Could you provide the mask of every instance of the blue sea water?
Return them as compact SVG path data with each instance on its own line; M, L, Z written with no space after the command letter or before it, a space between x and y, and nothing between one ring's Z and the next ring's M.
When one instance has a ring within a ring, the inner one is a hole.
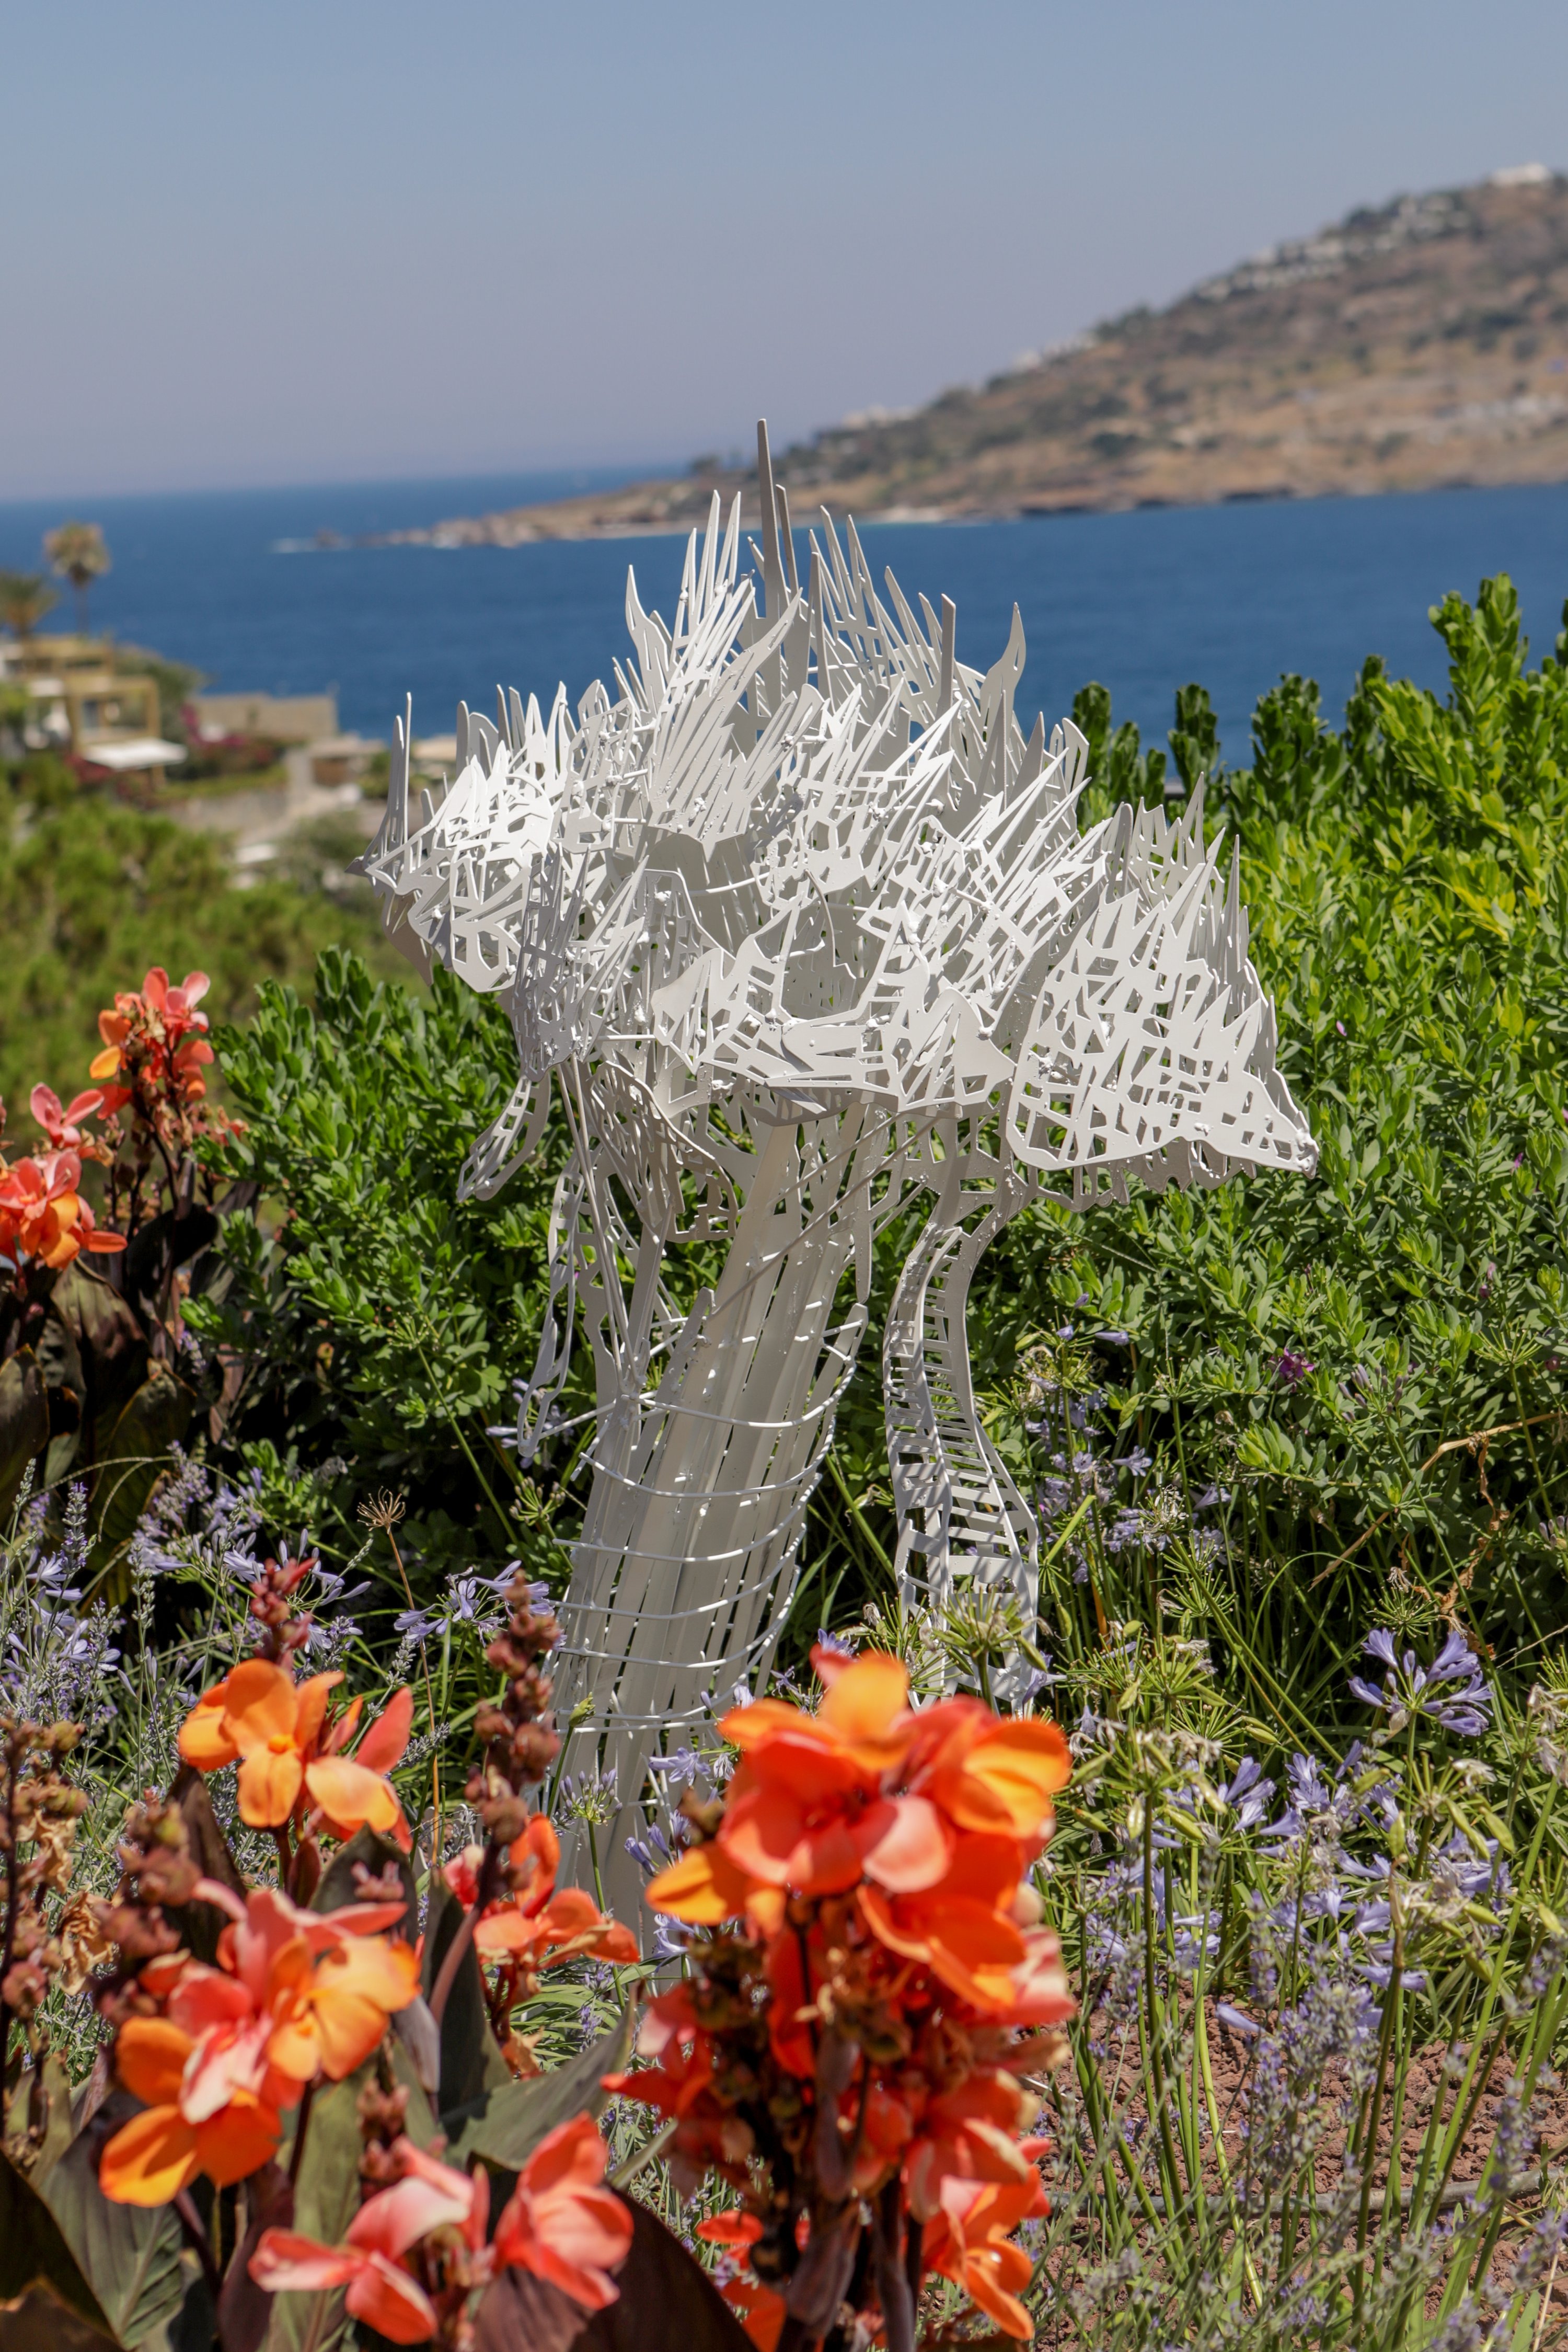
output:
M1050 722L1090 677L1110 686L1115 713L1162 740L1177 685L1197 679L1212 693L1228 760L1246 759L1249 713L1259 695L1289 669L1316 677L1336 718L1362 658L1377 651L1394 672L1440 686L1444 661L1427 611L1450 587L1472 596L1483 575L1507 570L1517 583L1536 655L1550 651L1568 590L1568 485L1053 517L968 525L872 525L862 534L874 572L890 563L906 593L955 599L960 659L984 668L1001 650L1016 600L1030 646L1019 713L1043 706ZM343 725L384 738L407 690L413 693L416 733L448 732L458 696L489 710L498 681L549 698L563 677L573 703L624 648L625 571L633 564L643 603L670 614L678 584L682 548L674 538L464 550L354 545L364 536L626 479L608 472L99 499L86 510L106 529L115 568L93 593L92 625L195 666L224 689L299 693L335 688ZM38 569L40 534L69 510L58 502L0 505L0 567ZM319 548L323 530L347 543Z

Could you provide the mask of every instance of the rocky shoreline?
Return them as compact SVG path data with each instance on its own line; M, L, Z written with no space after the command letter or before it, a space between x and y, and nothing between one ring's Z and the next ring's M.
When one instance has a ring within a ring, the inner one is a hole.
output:
M800 521L820 508L883 522L955 521L1230 501L1568 480L1568 177L1531 165L1474 186L1405 198L1239 264L1158 311L1137 310L971 390L954 391L912 414L848 420L783 453L776 466ZM705 520L712 494L742 496L743 521L758 524L755 469L700 466L686 475L388 534L376 543L508 548L548 541L681 534Z

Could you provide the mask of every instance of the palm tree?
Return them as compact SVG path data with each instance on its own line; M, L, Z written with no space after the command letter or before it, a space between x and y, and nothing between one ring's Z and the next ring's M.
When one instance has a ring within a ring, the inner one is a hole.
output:
M92 581L108 573L111 567L110 557L99 525L68 520L44 536L44 551L56 574L68 580L76 595L78 630L84 636L88 631L88 592Z
M33 633L57 602L56 594L42 576L6 572L0 573L0 619L13 630L21 646L26 646Z

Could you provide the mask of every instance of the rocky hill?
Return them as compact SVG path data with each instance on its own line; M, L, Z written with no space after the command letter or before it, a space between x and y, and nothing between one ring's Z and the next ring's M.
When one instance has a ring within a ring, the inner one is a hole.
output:
M958 517L1568 479L1568 176L1531 165L1476 185L1402 198L1250 258L1158 310L1137 309L976 389L955 389L914 413L851 417L776 460L798 516L821 504L864 517ZM462 544L682 528L704 515L711 490L755 489L756 476L699 463L687 477L547 507L454 521L425 536Z

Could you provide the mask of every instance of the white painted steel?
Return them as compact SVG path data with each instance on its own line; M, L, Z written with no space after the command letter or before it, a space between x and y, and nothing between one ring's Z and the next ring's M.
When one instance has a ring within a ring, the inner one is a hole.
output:
M454 782L409 806L410 708L396 731L386 817L363 860L390 935L426 976L436 961L507 1005L518 1047L518 1087L471 1152L464 1190L488 1198L537 1146L554 1088L572 1139L551 1223L549 1312L517 1433L525 1461L539 1444L578 1339L591 1348L598 1390L592 1487L565 1606L561 1706L589 1702L584 1732L618 1772L622 1814L606 1839L615 1881L649 1759L701 1718L708 1692L765 1673L793 1583L803 1518L864 1324L875 1232L924 1192L929 1209L895 1293L883 1347L888 1437L904 1597L943 1601L960 1577L1007 1585L1035 1607L1034 1518L977 1422L963 1321L967 1286L983 1247L1043 1185L1083 1206L1142 1182L1215 1185L1235 1170L1311 1171L1315 1149L1276 1066L1273 1015L1250 964L1236 864L1205 845L1201 786L1179 815L1125 809L1080 833L1085 740L1070 721L1024 737L1012 707L1025 653L1018 611L1002 656L983 676L956 661L954 606L911 608L889 572L879 597L852 524L811 534L806 590L759 427L760 588L740 572L740 502L689 541L674 625L643 612L629 572L630 659L570 712L499 692L495 724L459 706ZM687 1242L726 1244L721 1274L683 1317L664 1283L666 1255Z

